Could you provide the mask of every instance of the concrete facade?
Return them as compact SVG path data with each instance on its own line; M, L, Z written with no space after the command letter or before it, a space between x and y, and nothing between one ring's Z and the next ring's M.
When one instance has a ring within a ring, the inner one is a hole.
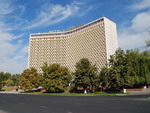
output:
M42 33L30 34L29 51L28 66L29 68L33 67L35 68L41 73L42 71L40 67L42 66L45 61L49 64L57 63L67 67L72 71L76 70L75 69L75 64L82 58L87 58L100 69L101 68L107 63L110 55L114 54L115 51L118 47L117 35L116 28L116 24L110 20L105 17L101 18L86 24L83 24L74 28L69 29L64 31L50 31L47 33Z

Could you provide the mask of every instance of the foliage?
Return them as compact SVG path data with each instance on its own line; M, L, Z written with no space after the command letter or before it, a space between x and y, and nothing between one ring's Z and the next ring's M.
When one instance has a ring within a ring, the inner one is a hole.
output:
M1 91L2 87L6 85L11 83L12 81L10 79L11 74L9 73L0 72L0 89Z
M139 69L138 73L139 77L139 83L137 84L144 84L145 85L150 84L150 51L146 51L142 52L139 56Z
M67 68L63 66L58 65L60 64L56 64L48 65L47 63L43 63L45 64L41 67L43 72L42 75L42 85L46 91L53 92L63 92L66 88L68 85L70 81L71 75L70 77L70 73L68 69L69 68Z
M11 74L9 73L5 73L5 78L6 76L7 80L5 80L5 84L7 85L11 85L13 82L11 79Z
M83 88L85 90L88 88L90 88L91 91L95 91L93 90L98 87L98 82L97 69L94 64L93 66L90 61L86 58L82 58L81 60L80 58L80 61L76 63L76 70L74 74L75 77L74 82L75 86L78 87Z
M127 50L125 54L124 51L120 49L118 49L115 53L114 55L110 56L109 62L108 66L107 66L103 68L102 69L100 73L100 81L102 84L103 88L108 89L113 88L118 89L135 85L136 84L149 84L150 82L150 52L146 51L145 51L141 53L140 52L136 50L132 51Z
M37 72L38 71L34 68L30 68L32 69L28 69L24 70L20 77L20 84L19 82L20 87L24 90L32 90L34 88L38 88L41 84L41 78Z
M19 74L13 74L11 77L12 82L13 81L11 85L14 86L19 86L20 76Z
M52 95L65 96L110 96L123 95L127 95L125 94L120 92L112 93L101 92L89 93L84 94L86 93L72 93L68 92L58 93L52 93L38 92L25 92L20 94L30 94L34 95L32 94L37 95Z
M110 75L110 71L108 67L108 66L104 67L103 67L100 72L100 77L99 75L100 79L99 77L101 85L104 89L109 88L111 87L112 77Z

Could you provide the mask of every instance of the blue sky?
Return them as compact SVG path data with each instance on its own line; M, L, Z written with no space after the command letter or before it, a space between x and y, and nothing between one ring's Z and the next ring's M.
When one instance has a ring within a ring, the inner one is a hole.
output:
M27 68L28 57L29 35L31 33L47 32L51 30L63 30L85 23L89 22L104 16L114 21L117 25L119 46L120 47L125 50L128 49L133 49L137 48L144 49L145 47L145 40L149 38L148 32L150 29L150 0L0 0L0 59L0 71L8 72L13 73L20 73Z

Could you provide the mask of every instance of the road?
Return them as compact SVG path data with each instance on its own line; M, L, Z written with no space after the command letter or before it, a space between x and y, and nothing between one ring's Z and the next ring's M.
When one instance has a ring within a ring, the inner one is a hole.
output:
M134 96L102 96L98 97L88 96L59 96L39 95L32 95L12 94L0 94L0 113L150 113L150 95L140 96L142 95Z

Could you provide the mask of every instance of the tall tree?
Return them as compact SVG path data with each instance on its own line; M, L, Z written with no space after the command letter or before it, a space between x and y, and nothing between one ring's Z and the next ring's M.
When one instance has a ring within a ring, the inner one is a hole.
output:
M13 81L10 80L11 74L9 73L0 72L0 91L2 88L3 87L6 85L8 85Z
M101 85L101 87L104 89L110 89L111 88L111 84L113 83L111 83L113 78L110 76L110 72L108 71L110 71L108 66L104 67L103 67L100 72L100 77L99 75L100 79L99 77Z
M97 87L98 85L97 69L94 65L92 65L90 61L86 58L82 58L81 60L80 58L80 61L76 63L76 70L74 74L75 76L74 82L76 87L80 87L83 88L85 93L86 93L87 88L89 88L94 91L93 89Z
M19 86L20 76L20 74L14 74L11 76L11 80L14 82L10 85L15 86Z
M136 73L135 82L135 84L142 85L146 85L150 83L150 74L149 76L150 72L150 51L147 50L140 53L139 51L132 51L131 53L133 57L132 56L132 60L135 62L132 62L133 67Z
M32 90L34 88L38 88L41 84L41 78L37 72L38 71L34 68L30 68L32 69L28 69L24 70L20 77L20 85L23 90Z
M114 55L110 56L109 62L109 66L108 67L104 67L101 71L100 76L100 80L103 84L105 87L106 88L120 89L126 87L126 86L130 86L134 85L135 81L136 73L134 66L134 59L132 53L133 52L128 51L127 50L125 54L124 51L120 49L118 49L115 53Z
M0 91L4 85L5 87L5 82L7 79L5 76L4 72L0 72Z
M58 64L53 64L49 66L47 63L43 63L45 64L41 67L43 72L42 75L42 85L46 91L53 92L63 92L66 88L68 85L70 81L71 75L70 77L70 73L68 69L69 68L63 67L65 66L61 66Z
M13 82L11 79L11 74L9 73L5 73L5 77L8 79L5 81L6 85L8 85L8 86L14 83Z
M141 53L140 56L139 61L139 65L140 73L139 74L141 82L142 83L145 85L146 85L150 84L150 51L145 51Z
M114 55L110 57L109 63L110 67L109 73L110 71L110 77L111 75L113 79L112 80L111 84L110 84L112 88L120 88L124 87L125 83L124 74L125 57L125 54L123 50L119 49L118 49Z

